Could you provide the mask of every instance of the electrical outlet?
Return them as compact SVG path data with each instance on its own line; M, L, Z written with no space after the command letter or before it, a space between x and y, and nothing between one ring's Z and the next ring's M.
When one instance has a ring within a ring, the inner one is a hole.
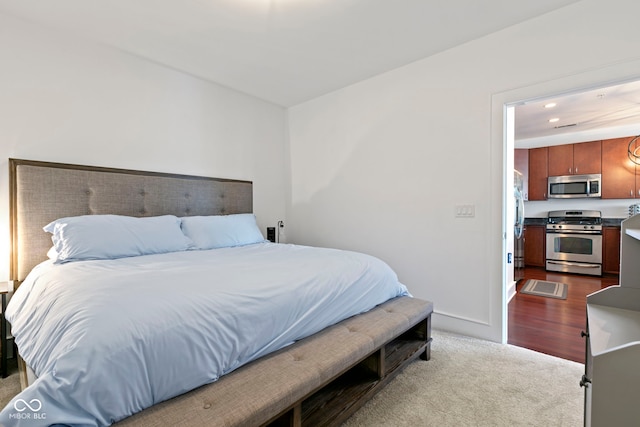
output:
M471 218L475 217L475 205L471 204L467 204L465 205L456 205L455 208L455 217L458 218Z

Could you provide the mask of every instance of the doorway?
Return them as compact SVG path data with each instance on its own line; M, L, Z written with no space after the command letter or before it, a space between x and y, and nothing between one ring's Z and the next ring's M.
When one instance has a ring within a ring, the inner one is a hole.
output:
M506 343L508 339L509 317L508 304L515 294L516 290L511 261L513 256L513 233L514 229L513 216L513 157L514 149L519 145L519 139L516 134L516 122L518 118L518 107L539 103L554 98L568 97L596 90L602 90L614 86L639 81L640 67L640 61L635 61L632 68L637 72L633 75L628 75L629 63L624 67L618 66L583 74L538 85L495 95L493 101L494 111L499 112L500 121L494 119L494 131L500 126L501 143L503 148L501 161L503 174L502 193L503 242L502 281L502 342ZM579 141L571 141L566 136L564 140L557 138L551 145L556 144L589 141L588 137ZM542 205L537 206L535 202L532 210L538 215L549 210ZM600 111L601 115L606 115L607 111ZM538 143L542 146L544 140L540 139ZM590 131L595 132L595 127ZM546 140L551 139L547 136Z

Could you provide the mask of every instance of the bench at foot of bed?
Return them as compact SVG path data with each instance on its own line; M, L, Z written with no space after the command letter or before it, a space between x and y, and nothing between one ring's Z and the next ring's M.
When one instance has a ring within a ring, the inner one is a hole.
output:
M352 317L283 349L244 366L212 383L147 409L116 424L118 427L127 426L141 427L162 425L183 426L328 426L342 423L378 391L405 366L418 357L428 361L430 357L432 302L400 296L365 313Z

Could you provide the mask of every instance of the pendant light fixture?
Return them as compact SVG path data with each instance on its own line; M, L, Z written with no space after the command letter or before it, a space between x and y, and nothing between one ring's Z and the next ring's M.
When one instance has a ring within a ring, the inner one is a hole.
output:
M640 136L640 135L639 135L635 137L629 142L628 149L628 157L631 161L637 165L640 165L640 146L639 144L636 148L636 142Z

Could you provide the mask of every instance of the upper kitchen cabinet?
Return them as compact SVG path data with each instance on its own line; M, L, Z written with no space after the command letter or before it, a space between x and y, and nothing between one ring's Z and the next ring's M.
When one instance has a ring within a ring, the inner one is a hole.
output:
M548 168L549 176L553 176L570 175L573 168L573 145L569 144L564 145L550 146L549 151Z
M593 174L597 174L601 173L601 155L602 145L601 141L594 141L582 143L549 146L548 161L548 175L551 176Z
M528 201L539 200L547 200L548 171L549 147L541 147L539 148L534 148L529 150L528 189Z
M574 170L573 174L601 174L601 153L602 141L591 141L593 142L588 142L573 144L573 150Z
M514 168L522 174L523 178L523 191L524 201L528 200L528 187L529 165L529 149L514 149Z
M630 161L627 155L628 146L633 137L611 139L602 141L602 186L601 190L603 199L622 199L640 197L637 190L640 186L640 176L636 178L636 165Z

